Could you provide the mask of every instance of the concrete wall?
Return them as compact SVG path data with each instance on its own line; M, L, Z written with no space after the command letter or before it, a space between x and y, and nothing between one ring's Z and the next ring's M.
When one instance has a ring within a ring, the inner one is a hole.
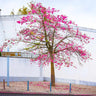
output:
M50 66L42 67L41 65L39 68L38 64L38 60L37 62L33 62L31 65L30 60L31 59L21 58L9 58L9 81L45 81L43 80L48 81L50 81ZM92 81L89 80L91 79L87 79L88 76L85 70L84 72L83 70L83 75L82 73L82 72L80 73L78 73L81 71L79 70L75 70L71 68L72 69L64 68L60 69L62 70L55 69L56 77L56 82L62 82L66 83L79 84L89 85L96 86L96 82ZM0 57L0 81L3 81L4 78L7 82L7 57ZM84 74L85 78L83 76ZM81 74L82 74L82 75L79 75Z
M40 68L38 64L38 62L33 62L31 65L30 59L20 58L9 58L9 70L10 76L16 77L14 76L19 77L40 77ZM0 57L0 76L7 76L7 57Z

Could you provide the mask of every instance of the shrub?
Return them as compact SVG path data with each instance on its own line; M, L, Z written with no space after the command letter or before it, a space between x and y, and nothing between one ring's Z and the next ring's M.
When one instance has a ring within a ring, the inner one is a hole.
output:
M2 55L0 51L0 57Z

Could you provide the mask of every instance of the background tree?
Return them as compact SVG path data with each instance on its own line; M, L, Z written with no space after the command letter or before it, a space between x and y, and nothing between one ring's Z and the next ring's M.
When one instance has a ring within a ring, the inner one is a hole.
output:
M72 61L72 56L77 56L79 63L83 62L81 61L86 61L89 57L90 59L90 55L84 48L84 44L90 43L89 42L90 37L86 36L86 34L81 33L79 30L76 24L70 20L67 19L67 16L61 15L56 15L56 13L54 13L59 11L54 8L49 8L51 7L45 8L41 3L33 4L35 3L30 3L30 6L31 10L26 17L22 17L20 21L16 21L20 24L21 24L23 29L17 34L18 38L19 39L12 39L5 42L1 48L1 50L9 44L13 44L17 42L25 42L27 47L23 49L29 51L36 55L37 54L39 53L38 57L34 59L31 59L31 61L39 61L41 57L42 58L42 62L38 64L48 65L51 64L51 80L52 86L55 86L55 71L54 66L58 67L59 70L63 65L67 67L73 66L74 68L74 65ZM27 26L26 27L24 26L23 28L23 24ZM72 27L76 26L75 28ZM27 10L26 7L25 10Z
M27 15L30 11L31 10L27 7L23 6L23 7L19 9L16 15ZM14 10L12 10L10 14L11 15L15 15Z
M31 2L28 4L27 5L29 6L25 7L27 6L23 6L23 7L18 9L17 13L16 14L13 9L10 14L11 15L27 15L30 11L31 13L31 10L30 3L33 3Z
M11 15L15 15L14 10L15 9L13 9L10 14Z
M22 6L24 7L19 9L17 14L20 15L25 15L29 13L30 12L28 8L29 7Z

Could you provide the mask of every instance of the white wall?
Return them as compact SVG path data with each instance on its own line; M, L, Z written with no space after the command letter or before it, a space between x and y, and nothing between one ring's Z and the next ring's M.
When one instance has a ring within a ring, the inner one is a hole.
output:
M40 77L40 67L38 66L38 62L34 62L31 64L29 59L19 58L9 58L9 73L10 77ZM7 58L5 57L0 57L0 76L7 76Z

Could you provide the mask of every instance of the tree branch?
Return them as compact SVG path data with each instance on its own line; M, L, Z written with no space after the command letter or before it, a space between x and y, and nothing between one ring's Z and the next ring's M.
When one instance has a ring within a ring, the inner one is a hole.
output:
M51 43L48 43L47 35L44 23L44 19L43 21L42 19L44 28L45 36L45 40L47 48L49 48L50 44Z
M64 38L60 40L57 44L54 45L56 45L54 49L54 52L56 50L58 43L59 45L62 41L63 43L63 40L69 37L73 37L71 36L65 36Z
M54 37L56 30L55 32L55 27L54 29L54 30L52 38L52 48L54 44ZM58 24L56 22L56 25L55 26Z

